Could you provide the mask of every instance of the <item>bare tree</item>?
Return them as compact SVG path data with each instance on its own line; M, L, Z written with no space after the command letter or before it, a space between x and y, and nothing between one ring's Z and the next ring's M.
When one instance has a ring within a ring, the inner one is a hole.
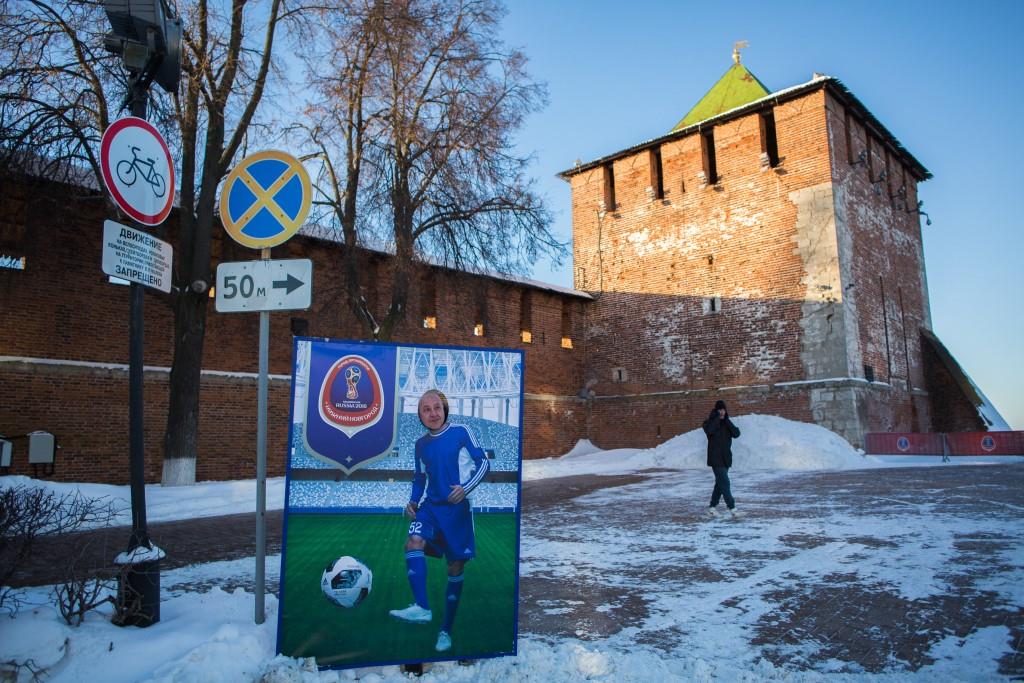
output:
M328 146L326 137L310 135L329 171L344 164L357 170L356 182L322 184L345 240L347 301L371 336L389 340L405 317L415 261L431 260L458 268L525 273L540 254L550 255L557 263L566 252L550 231L550 216L525 173L531 159L516 152L513 138L526 116L545 103L545 88L529 78L523 53L506 47L497 35L504 7L496 0L366 0L360 6L357 32L365 49L340 52L333 79L321 80L323 120L341 122L342 128L359 134L344 137L345 145ZM394 253L390 304L380 322L369 313L352 261L359 234L365 238L384 237ZM373 208L355 213L358 205Z
M314 211L311 223L328 226L327 231L340 230L342 244L343 297L349 308L371 336L378 332L378 324L360 288L358 268L358 249L360 242L357 226L359 200L368 198L360 191L367 140L375 113L375 89L381 80L377 72L381 14L373 0L355 0L317 11L322 25L328 27L322 49L307 53L305 61L309 80L319 97L308 108L310 123L302 128L304 142L314 150L303 158L320 160L320 171L315 179L316 205L326 208L326 214Z
M257 123L256 115L272 78L274 49L281 23L299 12L281 0L234 0L212 3L207 0L182 0L176 4L183 17L182 82L178 92L170 96L151 90L150 119L156 119L173 148L180 148L180 196L176 230L174 287L167 301L174 311L174 355L170 377L168 414L165 434L163 484L174 485L194 483L199 425L199 391L211 269L211 244L217 188ZM100 3L91 0L0 0L0 161L9 169L15 165L32 175L79 184L91 171L93 187L102 188L97 147L103 131L123 108L128 79L118 59L103 52L103 34L110 29Z
M98 187L102 187L97 151L100 137L118 108L110 104L112 90L125 91L125 79L117 61L102 49L106 20L96 4L81 1L55 2L29 0L13 3L9 0L1 0L0 6L0 156L8 170L19 170L60 182L78 183L91 172Z
M178 293L175 302L174 356L169 381L169 405L164 447L163 485L194 484L199 430L199 398L208 295L211 279L211 242L214 223L217 188L246 139L268 84L278 25L297 10L286 9L283 0L270 0L268 7L246 0L232 0L227 16L216 13L221 4L200 0L184 9L183 85L176 105L181 137L181 185L176 266L174 280ZM245 39L252 35L259 36L254 43Z
M67 624L73 626L80 626L89 612L107 603L114 603L115 609L119 606L113 595L118 583L112 579L96 575L96 571L83 566L87 548L79 547L68 557L63 577L54 587L53 591L59 612Z

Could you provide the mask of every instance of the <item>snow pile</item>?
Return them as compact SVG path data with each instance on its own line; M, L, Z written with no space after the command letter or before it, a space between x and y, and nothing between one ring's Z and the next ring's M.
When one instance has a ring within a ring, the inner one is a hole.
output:
M192 486L167 487L156 484L146 485L146 501L147 519L149 523L250 512L256 512L256 483L254 479L232 481L200 482ZM79 494L102 505L111 504L116 515L111 525L131 525L131 493L129 485L114 485L91 483L67 483L37 480L21 475L0 476L0 490L22 486L34 487L43 486L58 496ZM285 482L284 476L266 480L266 505L268 510L283 509Z
M813 424L793 421L775 416L754 414L731 418L742 435L732 442L733 468L737 470L769 469L776 470L815 470L861 468L866 464L865 458L844 439L826 428ZM698 428L676 437L653 449L653 458L660 465L679 469L706 467L707 438L702 429Z
M111 608L107 606L89 614L81 627L73 628L65 625L52 605L19 611L16 619L0 618L0 636L6 661L29 662L38 670L45 669L44 680L60 682L105 680L110 683L196 681L258 681L262 666L274 650L277 600L272 594L267 596L268 621L259 627L253 623L254 595L239 588L230 593L215 587L207 593L187 593L161 600L161 621L145 629L117 627L110 622ZM31 678L24 667L21 672L25 680Z
M605 451L599 450L581 455L577 454L545 459L523 460L522 481L528 481L584 474L598 474L602 475L623 474L659 466L650 460L650 451L638 449L618 449Z
M571 450L563 455L562 457L568 458L591 454L603 450L596 446L588 439L579 439Z
M753 414L731 418L742 435L732 443L733 468L737 470L814 470L860 468L875 464L867 460L842 437L818 425L793 421L774 416ZM568 454L559 458L525 461L523 479L528 480L583 474L622 474L647 469L694 469L706 467L707 437L699 426L652 449L621 449L591 452L581 447L582 441Z

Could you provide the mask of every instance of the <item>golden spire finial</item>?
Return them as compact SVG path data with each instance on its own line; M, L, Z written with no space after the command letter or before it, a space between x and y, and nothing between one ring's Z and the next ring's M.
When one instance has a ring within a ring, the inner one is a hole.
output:
M740 49L748 47L749 43L745 40L744 40L734 42L734 49L732 55L734 64L740 64Z

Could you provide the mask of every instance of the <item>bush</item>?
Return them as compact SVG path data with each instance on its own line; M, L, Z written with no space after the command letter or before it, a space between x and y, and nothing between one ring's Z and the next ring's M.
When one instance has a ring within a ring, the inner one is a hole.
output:
M87 498L76 491L62 494L37 486L21 485L0 490L0 608L15 613L20 605L19 592L8 584L31 557L34 545L40 537L68 533L86 528L108 526L117 512L112 501ZM70 547L66 555L65 578L55 589L62 614L69 624L77 617L79 624L85 612L101 604L104 600L95 601L104 590L94 585L98 580L82 578L77 565L83 553L83 548Z

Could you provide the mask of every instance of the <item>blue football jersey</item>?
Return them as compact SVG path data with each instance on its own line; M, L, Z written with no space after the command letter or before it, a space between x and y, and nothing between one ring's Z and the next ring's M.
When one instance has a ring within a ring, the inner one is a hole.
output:
M489 470L489 462L483 449L479 446L470 430L464 425L447 423L437 434L427 433L418 439L415 446L415 467L411 501L418 503L426 490L427 500L436 503L446 503L453 485L461 485L468 495L484 478ZM460 468L460 457L463 452L467 453L474 466L471 471L464 474Z

